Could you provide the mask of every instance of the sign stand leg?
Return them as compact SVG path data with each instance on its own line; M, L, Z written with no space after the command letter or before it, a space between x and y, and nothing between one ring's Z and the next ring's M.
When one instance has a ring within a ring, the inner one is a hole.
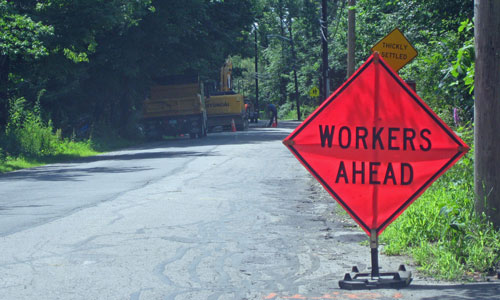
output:
M378 257L378 238L376 230L372 230L370 236L371 262L371 273L360 273L358 267L353 265L352 272L354 274L348 273L345 274L344 279L339 281L339 285L341 289L355 290L368 289L391 288L399 289L408 286L412 280L410 271L406 271L405 265L400 265L398 271L394 272L380 272Z
M377 278L379 277L379 273L378 252L378 238L377 234L375 230L372 230L371 233L370 238L371 258L372 268L371 277L372 279Z

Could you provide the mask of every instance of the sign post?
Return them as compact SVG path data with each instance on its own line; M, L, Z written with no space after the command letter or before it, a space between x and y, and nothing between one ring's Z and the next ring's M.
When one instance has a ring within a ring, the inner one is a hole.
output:
M394 287L398 288L406 286L411 282L411 272L406 272L403 265L397 272L379 272L378 255L378 235L412 203L440 176L462 157L470 149L395 72L376 51L343 85L328 98L300 125L283 141L292 153L350 215L366 233L370 238L372 265L371 273L359 273L356 266L354 278L348 273L338 284L343 288L355 289L360 288Z

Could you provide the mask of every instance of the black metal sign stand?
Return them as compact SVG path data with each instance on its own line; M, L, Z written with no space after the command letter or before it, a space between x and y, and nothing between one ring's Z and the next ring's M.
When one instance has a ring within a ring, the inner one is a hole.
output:
M371 273L360 273L356 265L352 267L352 271L353 275L351 277L351 273L346 273L343 280L338 281L340 288L349 290L368 289L393 288L398 289L408 286L412 280L410 271L406 271L405 265L400 265L398 271L394 272L379 272L378 253L378 237L376 231L372 230L370 238L371 258L372 267L371 269Z

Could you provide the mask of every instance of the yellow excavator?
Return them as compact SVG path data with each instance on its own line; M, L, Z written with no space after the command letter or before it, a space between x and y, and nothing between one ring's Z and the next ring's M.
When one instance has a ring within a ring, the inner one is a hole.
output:
M208 118L207 123L208 130L211 131L217 127L221 127L224 129L231 129L233 122L237 130L246 130L248 127L248 120L246 116L244 99L243 95L236 93L232 90L232 82L231 78L232 68L232 62L230 56L221 68L220 73L220 86L219 91L208 93L206 100L206 109Z

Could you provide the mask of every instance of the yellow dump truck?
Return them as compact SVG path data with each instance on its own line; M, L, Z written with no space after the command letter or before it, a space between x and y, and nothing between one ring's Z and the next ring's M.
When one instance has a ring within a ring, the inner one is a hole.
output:
M164 80L163 84L155 85L151 87L149 96L143 103L142 118L145 134L148 138L156 138L164 136L178 136L182 134L188 134L192 138L196 137L200 138L207 135L207 118L203 85L196 79L183 77L181 78Z
M248 119L246 115L245 106L243 95L235 93L232 89L231 72L232 74L232 63L230 58L228 58L225 63L220 72L220 92L213 92L209 94L206 100L206 104L208 120L208 128L211 130L219 126L230 130L233 120L238 130L244 130L248 128Z

